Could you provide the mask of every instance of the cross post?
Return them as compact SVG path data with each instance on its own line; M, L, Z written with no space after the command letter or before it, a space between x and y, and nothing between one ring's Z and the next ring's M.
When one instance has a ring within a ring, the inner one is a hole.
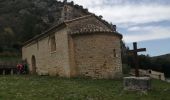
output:
M138 77L139 77L139 65L138 56L138 52L141 52L146 51L146 48L139 48L138 50L137 46L137 42L134 42L133 45L133 50L129 50L129 53L133 54L133 58L135 70L135 76Z

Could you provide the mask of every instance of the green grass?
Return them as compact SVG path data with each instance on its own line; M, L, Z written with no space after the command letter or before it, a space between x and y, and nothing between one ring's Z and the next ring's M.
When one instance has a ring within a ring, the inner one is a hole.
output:
M152 80L152 90L146 93L142 92L132 92L124 91L123 88L122 84L122 80L102 80L82 79L70 79L53 77L45 76L0 76L0 100L170 100L170 84L168 83L157 80Z

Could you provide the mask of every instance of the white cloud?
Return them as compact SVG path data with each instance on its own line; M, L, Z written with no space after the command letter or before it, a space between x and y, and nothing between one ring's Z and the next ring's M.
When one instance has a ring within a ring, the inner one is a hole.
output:
M149 31L155 29L167 29L167 27L159 26L135 26L127 28L128 31L132 32L136 32L143 31L141 32L145 31ZM170 28L169 26L168 28Z
M161 39L170 38L170 27L163 27L159 26L159 27L150 26L148 27L141 27L135 28L138 30L134 30L137 32L134 34L130 34L124 35L124 39L123 40L127 43L135 42L144 41L150 40Z
M141 5L143 6L133 5L128 5L126 6L113 6L115 7L108 6L102 7L104 8L98 7L92 8L91 11L94 12L99 15L103 15L103 17L107 20L111 22L119 25L123 24L128 25L132 24L132 25L136 24L140 24L153 22L157 22L166 20L170 20L170 6L151 5L145 5L147 6Z
M128 28L128 31L138 31L142 28L138 26L136 26Z

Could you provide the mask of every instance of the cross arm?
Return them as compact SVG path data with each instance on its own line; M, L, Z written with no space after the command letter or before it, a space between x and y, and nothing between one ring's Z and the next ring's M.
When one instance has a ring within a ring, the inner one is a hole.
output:
M139 48L141 49L131 50L127 51L131 53L136 52L141 52L146 51L146 48Z

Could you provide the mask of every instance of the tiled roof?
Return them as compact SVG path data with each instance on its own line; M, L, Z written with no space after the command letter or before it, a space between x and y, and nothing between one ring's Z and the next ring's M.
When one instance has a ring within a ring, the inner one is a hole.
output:
M68 34L82 34L97 33L112 33L117 35L121 37L122 39L122 35L115 30L117 29L113 29L111 26L111 24L107 23L105 22L107 21L105 21L97 16L96 16L93 14L85 16L75 19L66 21L65 23L69 26L67 27L70 27L70 33ZM97 21L96 19L97 17Z
M40 39L38 38L45 36L43 37L48 36L49 33L55 29L59 28L60 27L66 27L70 28L70 30L69 34L73 35L76 34L82 34L97 33L111 33L116 35L120 37L121 39L122 37L122 35L116 31L116 29L111 28L111 25L105 21L98 17L93 14L89 14L91 15L88 15L81 17L70 20L64 21L66 22L61 22L53 26L46 31L41 34L34 37L28 41L23 44L24 45L25 45L35 40ZM92 17L96 18L100 21L95 21L92 19L90 19ZM76 22L77 20L77 24L73 24ZM88 20L89 17L90 20ZM90 22L92 23L87 23ZM102 21L102 25L101 23Z

